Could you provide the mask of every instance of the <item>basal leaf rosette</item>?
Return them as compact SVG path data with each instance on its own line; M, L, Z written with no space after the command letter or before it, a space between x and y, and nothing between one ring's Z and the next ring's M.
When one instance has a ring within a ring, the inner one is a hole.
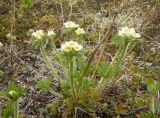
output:
M137 34L134 28L122 27L118 32L118 36L113 37L113 41L112 39L113 43L114 43L118 45L124 45L130 43L128 42L133 42L138 41L138 40L141 36L138 32Z

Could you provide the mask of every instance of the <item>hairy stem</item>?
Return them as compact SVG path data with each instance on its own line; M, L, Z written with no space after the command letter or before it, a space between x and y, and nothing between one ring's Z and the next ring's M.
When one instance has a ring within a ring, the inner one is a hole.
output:
M65 63L62 62L61 65L64 72L64 75L65 79L69 80L67 79L69 79L68 70L67 71L68 67L67 69Z
M52 89L50 87L49 91L50 93L59 98L60 98L64 97Z
M116 71L117 73L117 70L123 61L124 58L127 52L127 51L129 44L127 44L124 48L120 49L122 48L120 47L112 61L109 66L108 71L107 69L107 74L108 78L102 78L97 86L95 90L95 93L100 93L101 94L106 87L109 81L112 80L115 74ZM115 61L118 57L119 53L121 53L118 61L114 67L114 65Z
M74 68L73 57L70 63L70 69L71 81L70 79L71 83L71 87L74 99L76 100L76 97L74 85Z
M122 50L120 46L119 48L112 60L110 64L110 67L114 67L112 66L114 65L117 58L121 52L121 51Z
M51 62L47 56L42 43L40 45L40 49L45 62L49 68L52 72L54 76L58 79L59 83L61 83L62 79L61 79L52 65Z
M154 101L154 97L153 95L151 103L152 109L152 113L155 114L155 106Z
M106 71L106 76L110 76L108 75L110 74L114 64L115 64L115 62L117 58L120 54L122 49L121 48L120 46L119 48L111 62L107 70ZM107 78L102 77L100 81L99 82L99 83L96 88L95 91L99 91L100 87L103 88L101 87L103 83L104 85L104 80Z
M107 43L108 41L111 37L111 35L113 28L114 27L110 26L105 34L103 38L100 42L93 50L91 53L90 55L89 53L89 59L87 64L85 68L81 78L83 78L87 73L91 64L92 60L93 59L95 54L100 47L103 43Z
M14 118L18 118L19 113L19 109L18 100L17 100L15 101L14 102Z

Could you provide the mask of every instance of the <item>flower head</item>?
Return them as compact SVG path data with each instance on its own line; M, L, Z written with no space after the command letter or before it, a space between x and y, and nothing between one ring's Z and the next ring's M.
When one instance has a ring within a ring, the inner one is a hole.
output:
M11 96L14 96L16 93L16 91L12 90L7 93Z
M139 33L136 33L135 29L134 28L122 27L120 31L118 32L118 36L124 36L136 38L140 38L141 37Z
M48 37L51 37L55 35L56 34L52 31L48 31L47 34Z
M44 37L44 33L43 30L37 30L37 31L32 33L32 36L37 39L42 39Z
M9 33L6 35L7 39L11 39L12 36L11 33Z
M67 41L69 42L65 42L65 43L61 45L61 50L64 52L79 51L83 48L81 44L80 46L77 42L73 41Z
M64 23L64 27L66 28L70 28L70 29L74 28L78 28L79 26L79 25L71 21Z
M76 28L78 29L74 32L78 35L85 34L85 32L83 28Z
M74 45L74 50L77 51L79 51L83 48L82 45L76 45L75 47Z
M68 52L72 51L72 48L67 45L67 43L65 43L61 45L61 50L64 52Z
M0 47L4 46L3 45L0 41Z

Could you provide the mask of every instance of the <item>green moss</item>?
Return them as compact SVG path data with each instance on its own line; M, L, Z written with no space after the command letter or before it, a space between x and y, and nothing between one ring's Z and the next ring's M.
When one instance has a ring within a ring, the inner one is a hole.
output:
M10 26L11 28L10 24L11 26L11 21L9 16L0 16L0 22L1 20L0 27L1 27L0 30L0 39L2 39L6 40L7 38L6 39L6 34L10 32Z
M40 18L40 22L45 23L45 22L49 24L49 27L53 27L57 25L57 16L53 15L46 15Z

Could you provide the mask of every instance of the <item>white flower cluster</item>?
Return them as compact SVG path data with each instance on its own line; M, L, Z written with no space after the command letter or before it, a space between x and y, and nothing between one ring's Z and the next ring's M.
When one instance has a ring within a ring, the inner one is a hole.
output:
M44 33L43 30L38 30L34 32L33 31L32 36L36 39L42 39L44 37Z
M67 41L69 42L65 42L65 43L61 45L61 50L64 52L79 51L82 50L83 46L78 44L77 42L73 41Z
M75 32L78 36L81 35L85 34L85 33L84 29L79 27L79 25L71 21L64 23L64 27L68 29L72 29L77 28L75 31Z
M137 34L134 28L122 27L120 31L119 29L118 36L124 36L136 38L140 38L141 36L138 32Z
M7 39L12 40L16 40L16 36L15 36L10 33L9 32L6 36Z
M47 32L47 36L50 37L55 36L55 33L51 30Z
M85 33L84 29L80 28L79 28L74 32L78 35L80 35L85 34Z
M70 29L74 28L78 28L79 26L79 25L71 21L64 23L64 27L66 28L70 28Z
M0 47L4 46L3 45L0 41Z
M34 32L33 31L32 35L34 38L39 40L40 39L44 38L45 34L45 32L42 30L38 30ZM49 30L46 34L48 37L51 37L55 35L55 33L51 30Z

